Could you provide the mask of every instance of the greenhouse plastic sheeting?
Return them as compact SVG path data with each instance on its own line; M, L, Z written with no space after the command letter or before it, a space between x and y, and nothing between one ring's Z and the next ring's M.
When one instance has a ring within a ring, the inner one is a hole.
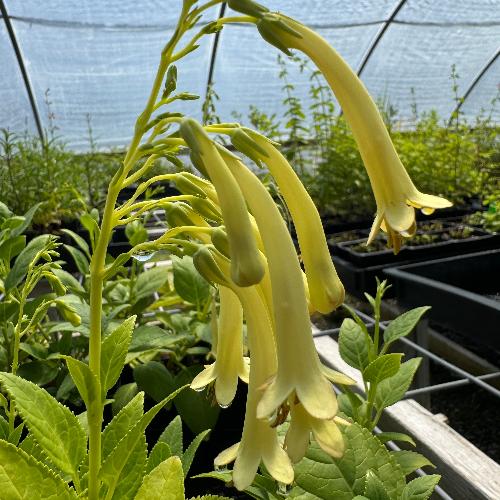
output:
M143 108L153 80L161 48L174 28L182 0L3 0L15 33L43 127L49 127L49 103L58 135L76 150L88 147L87 116L98 146L123 147L131 137L136 116ZM384 99L397 109L402 125L410 119L413 102L419 111L436 109L445 121L456 106L450 76L454 64L458 75L458 96L468 95L461 109L471 120L483 109L490 113L492 100L498 93L499 77L500 0L274 0L260 1L309 24L333 44L357 72L362 68L361 77L375 98ZM234 121L234 111L246 117L250 104L281 119L284 110L277 50L263 42L254 29L239 24L224 27L216 54L213 75L214 88L219 96L217 112L221 119ZM2 71L0 126L19 132L36 130L33 111L4 22L0 19L0 67ZM206 37L201 47L179 63L179 88L202 95L200 100L181 103L181 111L200 118L213 48L213 37ZM301 98L305 107L309 105L310 65L301 73L296 62L288 65L288 80L295 85L294 95ZM217 17L219 5L208 10L201 23ZM500 117L498 108L491 115L496 122Z

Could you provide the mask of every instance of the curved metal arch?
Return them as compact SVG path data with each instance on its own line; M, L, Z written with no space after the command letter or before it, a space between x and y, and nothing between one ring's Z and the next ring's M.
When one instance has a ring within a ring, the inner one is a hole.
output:
M498 48L494 54L490 57L482 68L474 78L460 100L460 101L454 109L451 116L455 115L461 108L467 99L483 77L489 69L496 61L500 55L500 48Z
M407 1L408 0L399 0L387 19L385 20L383 24L380 28L377 34L368 48L364 55L357 71L357 75L360 76L367 64L373 53L377 47L385 33L395 18Z
M219 42L220 36L221 31L218 31L214 36L212 47L208 73L206 86L205 101L207 100L211 87L213 83L213 77L216 59ZM218 18L219 20L224 16L227 4L223 2L220 7Z
M28 97L39 136L42 143L45 141L42 124L31 82L24 62L19 44L10 18L3 0L0 0L0 12L3 18L18 64Z

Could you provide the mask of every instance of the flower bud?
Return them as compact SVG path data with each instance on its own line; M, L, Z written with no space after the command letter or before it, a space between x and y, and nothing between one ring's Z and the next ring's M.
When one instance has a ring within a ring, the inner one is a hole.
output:
M202 246L193 256L193 264L201 275L209 282L227 286L228 282L226 277L217 264L210 250L206 246Z
M211 240L215 248L222 254L226 257L230 259L230 252L229 241L227 237L227 233L225 231L223 227L217 227L212 231L211 236Z

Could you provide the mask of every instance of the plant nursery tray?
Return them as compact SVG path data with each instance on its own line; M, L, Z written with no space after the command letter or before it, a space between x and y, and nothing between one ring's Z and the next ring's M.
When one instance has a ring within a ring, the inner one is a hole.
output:
M452 329L473 339L476 343L500 351L500 248L493 250L417 263L386 269L385 273L393 284L396 298L401 306L408 308L424 305L430 305L429 318L442 326Z
M463 225L448 223L443 223L445 229L418 233L420 237L425 236L433 242L413 246L410 241L402 247L398 255L394 255L391 249L369 252L360 252L355 248L365 244L366 239L361 239L336 243L331 246L333 255L338 255L360 267L368 267L385 264L393 265L408 261L415 262L449 256L480 251L495 248L500 244L500 235L491 233L477 228L468 228L471 232L468 238L456 238L448 232L465 227Z

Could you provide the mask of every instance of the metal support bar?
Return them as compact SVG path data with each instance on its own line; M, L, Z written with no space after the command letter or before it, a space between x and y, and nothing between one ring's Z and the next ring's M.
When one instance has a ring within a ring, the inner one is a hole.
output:
M468 88L458 103L451 115L452 116L456 114L459 111L466 100L483 77L489 69L496 61L500 54L500 47L488 60L480 71L472 81Z
M29 76L25 65L15 32L5 5L4 0L0 0L0 12L4 20L9 37L15 53L21 74L23 79L37 129L40 139L44 144L45 138L39 112Z
M373 41L365 53L359 67L357 71L357 75L360 76L369 60L388 28L402 8L407 0L400 0L395 7L387 19L384 23L380 28L378 32Z
M216 58L219 43L220 35L221 31L218 31L214 36L211 53L211 55L208 74L206 87L205 102L209 95L210 90L213 83L213 77ZM223 18L225 13L226 7L226 2L223 2L220 7L218 18L219 19Z

